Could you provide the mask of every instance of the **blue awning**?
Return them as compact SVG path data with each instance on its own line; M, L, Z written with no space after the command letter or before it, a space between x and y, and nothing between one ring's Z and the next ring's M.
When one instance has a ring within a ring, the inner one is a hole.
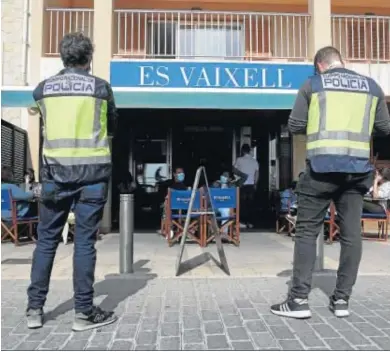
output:
M219 89L204 91L206 90L187 90L153 89L113 88L116 102L118 108L173 108L206 109L291 109L294 103L296 95L296 91L292 90L286 91L275 90L259 91L250 91L246 90L236 91ZM1 107L14 107L19 108L35 106L32 96L33 87L3 87L1 94Z

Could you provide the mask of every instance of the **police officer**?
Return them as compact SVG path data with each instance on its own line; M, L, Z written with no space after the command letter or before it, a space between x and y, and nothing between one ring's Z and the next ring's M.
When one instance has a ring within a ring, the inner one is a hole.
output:
M370 142L373 129L384 134L390 134L390 119L383 92L376 82L372 79L345 68L339 51L333 47L324 47L315 54L314 64L318 74L308 79L299 92L288 122L290 131L294 134L307 134L307 168L299 180L299 195L294 255L292 285L287 300L271 307L271 312L281 316L297 318L310 318L311 314L308 302L316 256L316 239L319 234L331 201L335 203L340 222L341 240L341 253L335 290L330 298L330 309L338 317L349 316L348 304L351 293L356 280L362 252L361 223L363 196L372 184L373 174L370 162Z
M40 210L40 221L38 227L38 241L34 252L31 273L31 283L28 289L27 323L29 328L40 328L43 323L43 309L49 289L49 283L54 259L62 230L67 220L70 209L73 203L76 220L76 231L74 241L73 279L74 291L75 318L72 330L80 331L102 326L113 322L117 319L112 312L106 312L93 304L94 291L93 287L96 258L95 242L105 203L107 198L108 182L111 175L111 156L108 138L108 130L114 127L116 115L116 110L112 90L108 82L89 74L93 51L93 45L89 38L80 33L66 34L60 44L60 54L65 67L60 73L41 82L32 93L39 108L44 125L42 154L43 164L41 173L42 187Z

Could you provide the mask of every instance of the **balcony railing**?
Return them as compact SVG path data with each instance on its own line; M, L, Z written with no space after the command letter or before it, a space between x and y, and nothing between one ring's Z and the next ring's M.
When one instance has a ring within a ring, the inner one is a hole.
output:
M63 37L68 33L78 31L84 32L87 35L92 38L93 36L93 16L94 14L93 9L71 9L47 8L45 14L45 19L44 19L48 26L48 37L45 38L45 54L49 56L55 56L59 54L59 44Z
M300 61L308 58L308 33L309 15L303 14L221 12L187 11L148 10L115 10L114 56L127 58L192 59L204 59L211 60L215 59L238 60L269 60L273 59L294 60Z
M390 62L390 16L350 16L332 15L332 37L333 45L339 49L345 59L350 61L373 62Z

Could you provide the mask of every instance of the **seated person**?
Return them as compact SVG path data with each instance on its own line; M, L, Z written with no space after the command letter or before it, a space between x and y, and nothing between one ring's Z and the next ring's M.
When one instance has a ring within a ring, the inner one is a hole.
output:
M41 186L35 179L35 172L32 168L28 168L25 173L24 175L25 185L25 192L32 191L34 195L34 197L39 198L41 193Z
M34 204L28 202L34 198L33 192L29 191L29 192L24 191L23 189L14 184L14 180L13 173L11 168L7 166L3 166L1 173L1 189L11 191L12 199L17 200L17 216L18 218L23 217L31 217L37 215L37 211L36 206L34 208ZM11 211L2 211L1 217L5 220L11 220L12 216Z
M385 168L379 172L377 170L376 172L373 186L370 192L373 198L372 200L364 200L363 207L363 213L382 213L386 211L388 204L387 204L390 199L390 168Z
M215 181L212 186L214 188L230 188L235 187L234 181L230 177L229 171L224 171L221 175L219 180ZM221 217L228 218L230 215L231 208L220 208L214 210L218 211ZM228 227L225 227L222 231L226 234L228 230ZM222 221L222 225L226 222L229 220Z

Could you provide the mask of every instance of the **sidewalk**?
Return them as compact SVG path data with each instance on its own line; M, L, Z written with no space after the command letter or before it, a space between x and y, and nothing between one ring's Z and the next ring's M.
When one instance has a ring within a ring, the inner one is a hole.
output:
M96 302L108 309L114 309L120 318L115 324L94 331L71 333L73 313L71 271L72 245L60 246L46 307L47 321L43 329L29 331L25 326L24 315L32 246L16 248L10 245L2 245L2 260L9 260L20 264L2 264L2 349L29 350L34 349L49 350L135 350L219 349L254 350L384 350L390 347L390 274L389 245L380 243L364 242L364 259L351 304L352 315L346 319L334 318L327 308L328 296L334 286L334 274L339 248L338 244L326 247L326 273L315 276L310 300L313 316L310 320L298 321L270 315L269 305L285 298L289 281L293 244L289 238L273 234L243 234L241 248L224 245L232 276L228 278L210 261L178 278L174 277L174 266L178 247L168 248L165 242L154 234L138 234L135 243L136 276L126 279L104 276L118 272L118 235L107 235L98 245L97 282L95 286ZM185 258L202 254L202 249L188 244ZM211 247L205 250L216 251Z

